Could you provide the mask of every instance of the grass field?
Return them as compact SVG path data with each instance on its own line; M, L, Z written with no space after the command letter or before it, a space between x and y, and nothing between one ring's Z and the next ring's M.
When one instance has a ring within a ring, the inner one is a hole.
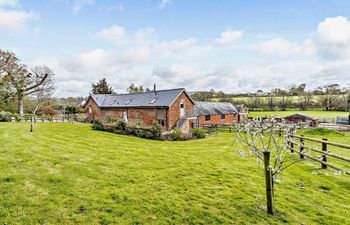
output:
M320 172L320 165L306 161L297 164L286 171L281 183L276 184L275 201L277 216L267 216L265 212L265 191L263 170L253 158L239 158L236 153L233 134L225 133L211 136L205 139L183 142L164 142L141 139L91 130L89 125L48 123L37 123L35 133L29 133L29 123L0 123L0 224L7 224L284 224L350 224L350 177L345 175L334 175L332 170ZM350 134L343 136L328 137L344 143L350 143Z
M348 116L349 114L349 112L339 111L330 111L310 110L306 111L294 110L291 110L287 111L255 111L249 112L249 116L256 117L265 117L271 116L282 117L290 115L296 113L298 113L306 115L313 117L320 118L335 118L338 116Z

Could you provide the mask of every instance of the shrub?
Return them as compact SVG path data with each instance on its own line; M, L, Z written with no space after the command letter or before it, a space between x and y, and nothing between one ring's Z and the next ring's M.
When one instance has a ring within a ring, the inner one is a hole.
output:
M116 124L115 129L123 131L127 131L126 130L127 123L123 121L118 121Z
M183 135L180 129L176 128L172 130L170 134L171 139L174 140L178 141L183 140Z
M21 119L19 115L20 114L14 113L13 116L14 117L16 122L19 122Z
M3 122L7 122L8 120L8 112L0 112L0 121Z
M139 132L137 128L136 124L132 123L127 123L124 130L125 130L127 134L131 135L135 135L138 136L138 132ZM123 122L122 120L121 122Z
M26 121L30 120L31 116L31 115L27 113L25 114L24 115L24 120Z
M58 115L58 112L56 110L49 106L48 106L41 108L40 113L44 115L48 115L53 116Z
M160 139L161 135L161 129L162 129L160 125L156 122L157 123L154 123L152 127L149 132L150 132L151 137L152 136L151 138L156 139Z
M105 131L106 130L103 124L98 120L94 120L92 125L92 129L96 130Z
M107 117L106 120L107 123L112 124L116 122L117 122L117 120L111 117Z
M197 138L198 139L202 139L206 137L206 131L204 129L198 128L193 128L192 131L193 136Z

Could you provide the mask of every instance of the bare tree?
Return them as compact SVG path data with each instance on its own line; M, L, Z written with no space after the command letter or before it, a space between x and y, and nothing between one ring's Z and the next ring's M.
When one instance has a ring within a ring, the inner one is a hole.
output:
M312 96L311 93L306 92L302 95L298 96L298 104L300 109L302 110L306 110L308 109L310 105L312 100Z
M269 123L265 123L255 120L237 126L236 138L237 142L242 148L237 150L239 155L245 157L249 155L256 156L258 163L264 162L265 170L266 189L267 205L267 210L268 214L274 214L273 204L274 188L275 181L278 181L280 176L284 170L298 161L293 160L288 157L288 148L285 142L284 134L289 128L283 126L277 123L273 120Z
M321 87L320 89L323 90L323 95L320 96L321 105L328 111L336 110L341 103L341 97L339 96L340 92L340 85L338 84L332 84Z
M18 112L20 115L24 115L23 101L24 97L28 96L40 91L42 88L41 86L46 82L44 81L48 78L48 74L36 73L36 69L29 72L27 66L23 64L21 64L19 60L14 53L12 53L0 50L0 77L2 77L3 81L8 83L10 88L16 94L18 102Z
M38 109L44 101L48 99L53 93L55 89L53 80L54 74L54 73L49 67L45 66L36 66L31 70L33 75L34 73L35 75L36 76L31 76L31 79L33 79L32 83L37 83L41 81L42 77L46 77L46 78L42 84L37 87L34 91L29 94L33 99L34 105L33 103L32 109L31 124L30 131L33 132L34 128L35 116Z

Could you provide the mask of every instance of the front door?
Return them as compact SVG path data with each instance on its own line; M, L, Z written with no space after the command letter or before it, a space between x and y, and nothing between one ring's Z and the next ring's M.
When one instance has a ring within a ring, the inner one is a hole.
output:
M185 108L184 101L183 99L180 104L180 117L184 116L185 112Z

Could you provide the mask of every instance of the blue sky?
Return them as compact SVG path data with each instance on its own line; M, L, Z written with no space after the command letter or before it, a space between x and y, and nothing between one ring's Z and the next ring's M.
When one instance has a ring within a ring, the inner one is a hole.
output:
M350 1L344 0L331 1L323 0L293 0L288 1L266 0L225 1L157 0L132 1L96 0L49 0L43 1L25 0L0 0L0 49L14 51L28 66L47 64L56 71L57 96L87 96L92 83L103 77L107 78L118 92L124 92L130 82L151 87L155 82L159 88L184 87L191 91L212 89L233 92L255 91L259 89L268 90L277 87L284 88L291 84L306 82L309 88L337 82L345 86L350 84L350 34Z

